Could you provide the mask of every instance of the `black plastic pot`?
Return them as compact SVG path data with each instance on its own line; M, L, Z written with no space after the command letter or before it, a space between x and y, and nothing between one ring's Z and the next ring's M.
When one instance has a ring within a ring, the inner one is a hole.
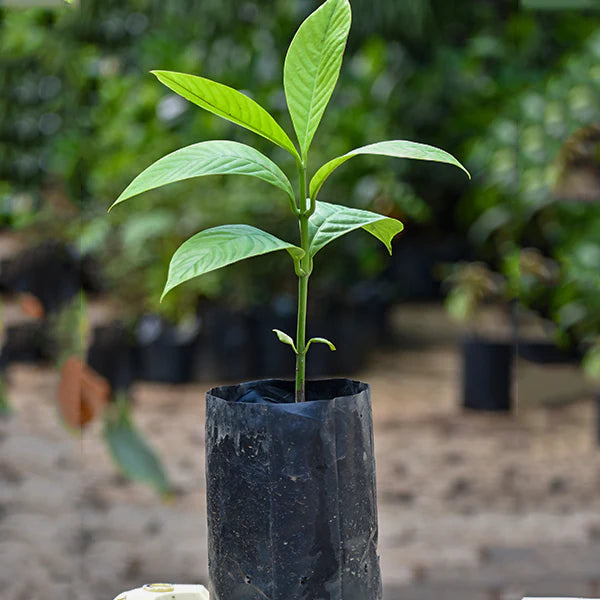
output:
M578 364L581 360L581 355L575 351L562 349L552 342L543 342L524 340L518 341L518 353L519 357L531 362L538 364Z
M307 372L310 377L319 377L336 375L344 373L354 373L364 366L368 357L370 331L369 322L358 304L347 302L331 302L324 312L315 314L309 321L307 338L321 336L331 340L335 345L337 350L333 352L326 346L322 344L311 345L307 365Z
M307 382L307 403L294 403L293 381L267 380L214 388L207 393L206 454L210 596L218 600L380 600L381 581L377 548L378 534L370 390L367 384L346 379Z
M4 344L2 352L4 358L5 364L17 362L26 363L36 363L47 358L48 345L45 333L46 333L44 322L40 321L28 321L6 327Z
M141 318L136 329L136 375L139 380L166 383L185 383L190 381L193 358L193 352L196 340L197 328L194 323L190 328L178 328L165 322L158 315L148 315Z
M351 290L351 300L358 309L360 315L359 320L363 327L366 337L365 342L369 350L373 348L381 348L382 346L393 347L392 327L390 327L390 315L394 293L392 284L384 279L358 282Z
M411 235L401 235L395 244L390 266L386 270L384 277L395 286L397 299L413 301L428 301L441 299L443 295L441 279L435 270L442 264L452 263L469 258L472 253L469 247L463 239L454 237L445 237L441 239L437 237L425 236L420 232L413 230Z
M296 326L296 302L294 297L280 296L275 300L271 306L266 308L260 307L254 308L252 315L253 338L255 343L255 347L259 360L255 377L284 377L293 375L295 367L295 356L289 347L282 346L272 330L277 329L288 333L295 338Z
M53 241L47 241L37 246L26 250L7 263L3 268L2 275L2 283L4 288L14 292L29 292L40 300L46 312L52 312L58 310L79 292L81 288L81 277L79 260L74 251L70 248Z
M134 347L126 329L117 324L101 325L94 328L87 356L87 362L95 371L107 379L113 391L127 391L135 379L135 356Z
M464 340L462 348L463 354L463 406L468 409L484 411L507 412L512 409L512 376L514 349L513 345L507 342L492 342L476 338Z
M259 358L253 343L253 334L250 317L246 312L234 310L224 306L213 304L203 308L201 312L202 328L195 347L192 368L191 380L200 381L215 380L234 381L255 376L258 371L258 362Z

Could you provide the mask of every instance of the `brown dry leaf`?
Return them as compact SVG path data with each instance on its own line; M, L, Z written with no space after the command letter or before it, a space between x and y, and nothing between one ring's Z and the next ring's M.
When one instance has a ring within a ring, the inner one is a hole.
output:
M41 301L34 295L30 293L23 293L20 298L20 304L21 308L25 314L37 320L41 320L45 315L45 310L43 305Z
M96 417L110 400L111 388L108 382L78 358L74 356L66 360L61 370L58 392L58 403L64 421L70 426L78 429L83 427Z

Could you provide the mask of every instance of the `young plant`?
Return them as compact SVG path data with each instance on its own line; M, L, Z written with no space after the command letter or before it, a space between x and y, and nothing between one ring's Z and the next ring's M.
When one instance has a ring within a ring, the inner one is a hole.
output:
M306 354L311 343L325 343L333 350L333 344L323 338L306 339L306 323L308 284L315 255L325 246L337 238L357 229L362 228L381 241L391 254L391 240L404 228L400 221L375 213L317 200L321 187L334 170L353 157L367 154L448 163L467 171L452 155L435 147L403 140L383 141L355 149L324 164L309 179L308 156L311 143L337 82L351 22L351 8L348 0L327 0L302 23L290 45L285 60L283 78L286 101L296 135L297 146L267 111L249 97L230 87L202 77L170 71L152 71L159 81L186 99L204 109L254 132L286 150L295 160L298 176L296 190L278 165L252 147L232 141L205 141L178 150L160 159L136 177L117 199L113 206L141 193L170 183L190 178L210 175L237 174L255 177L279 188L288 199L291 212L299 226L299 244L290 243L252 226L241 224L219 226L200 232L182 244L172 257L163 297L175 287L197 276L247 258L281 250L287 251L292 259L298 280L297 330L295 339L279 330L275 332L281 341L291 346L296 355L296 401L304 402Z

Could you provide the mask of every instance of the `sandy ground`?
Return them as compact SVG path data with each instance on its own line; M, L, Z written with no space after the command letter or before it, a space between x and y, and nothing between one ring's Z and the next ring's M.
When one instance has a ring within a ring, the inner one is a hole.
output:
M462 412L459 406L460 361L455 343L442 344L380 354L359 377L372 383L380 523L380 548L386 599L481 598L516 598L525 593L600 595L600 455L595 434L595 406L576 369L518 365L518 408L511 416ZM111 600L118 592L151 581L205 582L206 578L203 395L210 384L178 387L140 384L134 389L136 423L162 457L177 493L170 503L162 503L150 489L126 481L117 473L103 443L98 423L77 438L60 425L55 409L56 373L46 368L15 366L9 371L9 392L14 414L0 421L0 595L3 600ZM563 387L574 399L569 404L549 402Z

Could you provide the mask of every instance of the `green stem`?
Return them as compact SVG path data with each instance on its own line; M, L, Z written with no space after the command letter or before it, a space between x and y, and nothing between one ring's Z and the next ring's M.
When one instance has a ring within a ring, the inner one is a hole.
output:
M297 330L296 339L297 354L296 359L295 396L296 402L305 402L306 340L306 323L308 288L308 281L311 270L311 261L309 253L309 241L308 222L311 206L307 204L306 192L307 188L307 170L303 164L298 164L298 169L300 184L300 214L298 215L300 234L301 247L305 252L300 265L298 292Z
M4 374L0 374L0 417L8 415L11 411L6 394L5 382L4 378Z

